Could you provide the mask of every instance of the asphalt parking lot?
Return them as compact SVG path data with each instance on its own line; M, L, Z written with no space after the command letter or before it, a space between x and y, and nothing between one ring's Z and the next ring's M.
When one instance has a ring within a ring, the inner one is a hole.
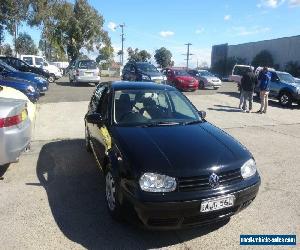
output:
M104 185L102 176L93 159L84 149L84 129L83 118L94 86L71 86L65 78L50 85L50 89L37 105L38 111L33 132L32 151L23 154L18 163L11 164L7 169L1 169L4 179L0 181L0 249L145 249L154 248L177 249L239 249L239 234L293 234L300 235L300 214L298 206L300 202L300 173L299 169L300 155L300 108L296 106L290 109L283 109L274 101L270 101L270 108L266 115L241 113L237 108L238 103L236 86L232 83L225 83L218 91L210 90L200 90L195 93L185 93L199 110L206 110L208 121L220 127L236 138L252 152L256 160L262 179L262 184L257 198L248 208L224 223L186 230L163 232L151 232L137 228L129 223L118 223L111 219L105 206L104 197ZM259 104L254 102L254 110L259 109Z

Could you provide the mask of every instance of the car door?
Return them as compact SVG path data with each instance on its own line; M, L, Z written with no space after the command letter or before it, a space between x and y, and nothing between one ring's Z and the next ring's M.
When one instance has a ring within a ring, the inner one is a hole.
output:
M95 155L101 166L103 166L104 157L106 152L110 149L111 145L111 141L108 130L107 123L103 124L88 124L88 131L90 135L90 139L93 150ZM94 96L92 98L90 105L90 113L98 113L108 122L108 111L109 95L107 86L100 86L95 92Z
M281 87L282 87L281 84L280 80L276 73L277 72L271 72L270 89L269 96L273 97L277 97L279 94Z

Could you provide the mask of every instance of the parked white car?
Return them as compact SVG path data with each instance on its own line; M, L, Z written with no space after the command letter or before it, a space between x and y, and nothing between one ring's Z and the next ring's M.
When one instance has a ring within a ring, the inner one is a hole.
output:
M43 57L34 55L21 55L20 58L31 66L38 67L42 68L50 73L50 75L48 79L49 82L53 82L58 79L62 77L62 72L58 67L47 62Z

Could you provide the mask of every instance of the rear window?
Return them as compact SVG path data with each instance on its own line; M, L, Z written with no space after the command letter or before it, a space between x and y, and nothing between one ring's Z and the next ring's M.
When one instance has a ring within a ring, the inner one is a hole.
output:
M97 67L97 65L95 61L90 60L87 60L83 61L79 61L78 64L78 68L83 69L96 69Z
M241 76L248 72L249 71L249 67L248 67L236 66L238 67L234 67L234 70L233 75L237 75Z
M36 57L35 60L36 65L43 66L44 62L43 58L40 58Z

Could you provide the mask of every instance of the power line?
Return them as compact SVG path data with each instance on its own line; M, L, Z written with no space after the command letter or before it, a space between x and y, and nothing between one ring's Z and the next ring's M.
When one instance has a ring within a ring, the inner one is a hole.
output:
M184 45L188 46L187 47L187 53L182 55L186 55L186 59L185 59L187 62L186 66L188 70L189 66L189 62L191 54L192 55L194 55L190 53L190 46L193 44L189 43L188 43Z

